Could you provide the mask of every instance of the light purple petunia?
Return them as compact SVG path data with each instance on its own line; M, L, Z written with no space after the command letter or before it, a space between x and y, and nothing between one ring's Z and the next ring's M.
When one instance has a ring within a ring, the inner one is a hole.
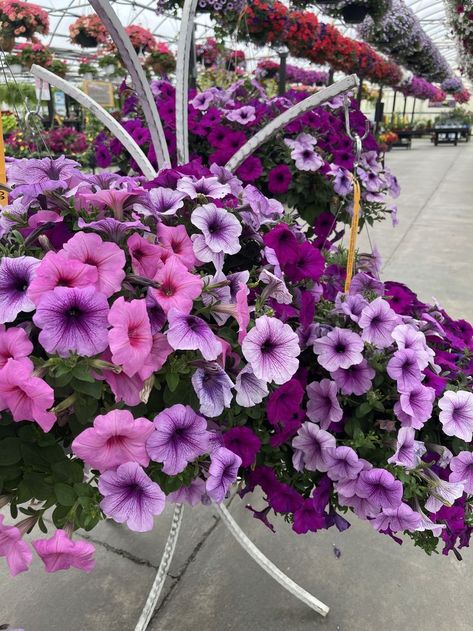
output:
M242 462L240 457L225 447L223 447L212 453L211 458L211 463L209 469L209 476L206 482L206 490L209 497L215 502L219 503L223 501L232 484L236 481L238 470Z
M345 446L336 447L328 448L326 453L327 473L328 477L335 481L340 481L348 479L355 479L363 469L364 465L356 453L351 447Z
M59 286L43 295L32 320L40 330L39 342L48 353L56 353L63 358L75 353L84 356L93 356L102 352L108 347L108 319L109 308L107 298L101 293L96 291L95 287L73 288Z
M99 491L103 497L100 506L104 513L118 523L126 523L130 530L138 532L144 532L152 530L154 525L154 516L163 512L165 505L165 495L157 483L151 480L137 463L129 462L119 466L116 470L109 470L101 474L98 481Z
M283 279L263 268L259 276L259 280L266 285L261 294L261 300L263 301L269 298L273 298L280 304L291 304L293 300L293 297L287 287Z
M176 503L182 503L194 506L202 502L202 498L206 495L205 486L205 481L200 478L196 478L187 486L182 486L179 490L169 494L166 500Z
M419 463L423 454L427 452L423 442L415 440L415 430L410 427L401 427L398 433L396 447L396 452L388 459L388 463L399 465L404 467L407 469L414 469Z
M426 422L431 418L435 396L435 392L433 388L424 386L420 383L406 392L401 392L399 401L394 404L394 412L404 427L411 427L415 429L421 429Z
M353 276L350 287L350 295L364 294L366 292L373 293L379 296L384 296L384 284L383 282L364 272L359 272Z
M310 471L318 471L323 472L327 471L328 467L326 456L328 448L334 448L337 444L334 436L328 432L320 428L314 423L305 422L298 431L297 436L292 440L292 445L295 450L294 459L301 466L295 467L298 470L306 469Z
M442 479L430 469L424 469L424 476L428 481L431 494L425 503L425 509L432 513L438 512L443 506L452 506L456 500L462 497L464 492L464 482L451 482Z
M360 336L356 333L348 329L337 328L326 335L316 340L313 345L314 352L317 354L318 363L328 371L332 372L340 368L348 368L353 365L360 364L363 359L362 352L364 348L364 343Z
M247 105L249 106L244 106L237 109L226 111L225 115L228 120L239 123L245 125L255 120L256 118L256 111L254 106Z
M340 390L342 394L349 395L354 394L358 396L363 395L371 389L372 385L372 380L374 379L376 372L368 363L365 359L360 363L345 369L341 367L332 373L332 377Z
M333 187L336 193L341 196L344 197L351 193L353 189L353 181L350 176L350 172L347 170L334 164L331 164L329 173L333 178Z
M380 514L376 516L374 520L371 521L372 526L379 531L384 531L389 530L393 532L406 531L413 532L417 530L421 524L421 515L413 510L410 506L402 502L396 509L384 508Z
M392 333L394 329L400 322L400 317L392 310L387 301L380 297L378 297L366 307L363 310L358 323L363 330L362 334L362 338L376 347L383 349L389 346L393 343Z
M297 334L286 324L275 318L266 315L256 319L254 326L246 336L242 344L242 351L245 358L248 362L257 378L270 382L274 381L277 385L282 385L291 379L299 367L298 357L300 353Z
M150 215L156 217L165 216L172 216L176 214L179 209L183 207L184 201L187 196L185 192L162 187L149 190L149 198L145 202L135 203L134 210L146 216Z
M451 472L449 478L449 482L464 482L464 491L470 495L473 495L473 452L467 451L462 451L450 461L450 466Z
M200 402L200 412L208 417L216 417L223 413L224 408L230 407L232 400L232 391L233 383L226 373L216 362L208 363L205 367L199 368L195 371L191 379L194 390Z
M163 463L163 472L169 475L176 475L184 470L189 462L208 452L209 446L209 433L207 429L207 421L201 416L195 413L190 406L176 404L166 409L154 418L155 430L148 440L146 445L149 456L154 461Z
M30 312L35 309L35 305L27 296L28 287L34 276L35 271L40 262L38 259L28 256L21 256L16 258L2 257L0 263L0 323L13 322L20 312Z
M210 167L211 172L218 180L220 184L225 184L229 186L232 194L237 197L242 193L243 187L241 181L230 171L224 167L223 167L214 163Z
M174 350L199 350L207 361L213 361L221 354L222 350L221 344L208 325L204 320L196 316L190 315L173 308L168 313L168 317L169 327L167 333L167 338L169 343Z
M444 433L449 436L455 436L467 442L471 442L473 437L473 393L460 390L456 392L447 391L439 401L439 406L441 410L439 417Z
M414 350L410 349L399 349L394 354L387 364L386 370L388 374L392 379L397 381L397 387L400 392L408 392L420 383L424 376L419 368L417 356Z
M120 221L112 217L108 217L95 221L87 222L81 217L78 218L78 227L82 229L91 229L107 236L112 241L119 244L125 238L130 231L136 229L149 230L146 226L139 221Z
M250 365L246 365L239 373L236 378L235 386L236 394L236 401L238 405L249 408L257 405L263 401L269 393L266 381L257 378L254 374Z
M319 170L323 166L324 162L322 158L314 149L307 146L299 145L294 148L291 152L291 157L295 162L296 168L303 171L309 171L314 172Z
M348 295L339 293L336 298L337 312L345 314L354 322L358 322L363 309L370 303L360 294Z
M407 349L413 351L415 354L418 366L422 370L426 368L430 362L433 362L435 355L434 351L428 347L424 333L419 331L409 324L403 324L396 326L392 333L392 336L400 350Z
M196 199L198 195L200 195L214 199L222 199L231 193L231 189L229 185L220 183L217 177L202 177L198 179L194 177L184 176L177 183L177 190L183 192L192 199Z
M307 386L308 401L307 408L307 415L310 420L319 424L323 429L327 429L331 423L337 423L343 418L343 412L337 398L337 384L329 379L323 379L319 382L313 382Z
M0 208L0 238L2 238L13 229L14 226L18 223L26 222L28 209L28 205L24 203L22 199L17 199L12 200L12 203Z
M242 227L239 221L234 215L223 208L219 208L213 204L206 204L195 209L191 216L191 223L200 229L203 235L205 243L212 252L217 253L223 252L227 254L236 254L241 248L239 238L242 231Z
M63 155L56 159L47 158L39 159L17 159L9 162L7 167L8 181L10 185L14 185L13 197L18 197L21 193L23 196L23 203L36 198L44 192L68 188L70 179L74 176L80 177L81 174L77 167L81 166L75 161L68 159Z
M400 505L402 501L403 489L402 483L398 480L388 471L384 469L374 468L367 471L362 471L359 476L356 486L356 493L359 497L367 499L373 506L378 508L397 509Z

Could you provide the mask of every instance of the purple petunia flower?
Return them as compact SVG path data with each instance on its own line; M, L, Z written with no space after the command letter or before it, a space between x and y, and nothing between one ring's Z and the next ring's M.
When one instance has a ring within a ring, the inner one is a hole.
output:
M378 297L363 310L358 323L363 330L362 334L362 338L376 347L382 349L390 346L393 342L392 333L394 329L400 322L400 318L390 307L387 301L380 297Z
M399 401L394 404L394 412L401 422L404 427L412 427L416 429L421 429L427 420L431 418L433 407L433 402L435 398L435 391L431 388L426 387L419 383L406 392L401 392Z
M286 193L292 181L292 173L287 165L282 164L275 167L269 171L268 176L268 188L271 193L278 195Z
M247 105L249 106L244 106L237 109L227 111L225 115L228 120L239 123L243 125L246 125L256 119L256 113L255 107Z
M43 295L32 320L41 330L39 337L39 342L48 353L56 353L62 357L66 357L73 353L84 356L92 356L103 352L108 346L108 319L109 308L107 298L93 287L73 288L59 286Z
M13 322L20 312L30 312L35 309L35 305L27 296L27 291L32 280L36 269L40 262L38 259L28 256L23 256L15 258L2 257L0 264L0 323Z
M253 372L250 365L246 365L237 376L235 384L236 396L236 400L237 404L247 408L255 406L262 402L264 398L268 395L268 391L267 382L256 377Z
M303 145L297 146L291 151L291 157L295 162L296 168L303 171L309 171L314 172L320 169L323 165L324 161L318 153L312 148Z
M400 350L407 349L413 351L415 354L418 366L422 370L426 368L431 361L433 362L435 354L433 350L428 347L424 333L407 324L397 325L392 333L392 336Z
M236 481L238 470L242 463L242 459L224 446L211 454L211 463L209 469L209 476L206 482L206 491L210 498L215 502L219 503L223 501L232 484Z
M408 392L420 383L423 376L418 365L417 356L414 350L408 349L400 349L394 353L393 357L389 361L386 369L389 376L393 379L397 381L397 387L400 392Z
M244 182L253 182L259 178L263 173L263 165L260 159L255 156L249 156L238 168L236 172L239 178Z
M200 478L196 478L187 486L182 486L179 490L169 494L166 499L169 501L176 503L183 503L195 506L200 503L201 503L205 494L205 482Z
M330 166L329 176L330 174L333 178L333 187L336 193L341 196L344 197L351 193L353 186L353 182L350 176L350 172L345 169L334 164Z
M116 470L108 470L100 475L98 483L99 490L103 497L100 506L104 513L118 523L126 523L131 530L138 532L144 532L152 530L154 523L153 517L160 514L164 510L165 504L165 495L157 483L151 480L137 463L129 462L119 466Z
M356 495L369 501L371 505L378 508L397 509L402 502L403 488L402 483L398 480L388 471L384 469L374 468L367 471L362 471L359 476L356 486Z
M223 252L227 254L236 254L241 248L239 240L242 230L241 224L235 216L223 208L219 208L213 204L207 204L195 209L191 216L191 223L201 230L206 244L211 251L215 253Z
M204 368L197 368L192 377L192 385L200 403L200 412L208 417L216 417L223 413L224 408L230 407L232 400L232 391L233 383L226 373L216 362L207 364Z
M163 472L169 475L176 475L184 470L188 463L207 452L209 447L209 433L207 429L207 421L201 416L197 415L191 407L177 404L166 409L154 418L155 430L148 439L146 445L149 456L154 461L163 463Z
M343 313L353 321L358 322L363 310L369 303L362 295L358 294L350 295L338 294L335 301L337 312Z
M423 443L415 440L415 429L408 427L401 427L397 437L396 452L388 459L388 463L395 464L405 467L407 469L413 469L419 464L421 457L426 451L426 449Z
M421 515L413 510L410 506L402 502L396 509L384 508L380 514L371 521L372 526L377 530L382 532L389 530L393 532L406 531L413 532L417 530L421 524Z
M24 202L34 199L39 195L47 191L67 188L70 180L74 176L80 177L81 173L76 168L80 166L77 162L67 159L64 155L56 159L47 158L39 159L27 159L29 158L14 160L8 164L8 180L10 185L14 185L13 197L17 197L22 193Z
M225 447L237 455L241 458L241 466L246 467L250 467L254 462L261 447L261 441L249 427L234 427L227 431L223 436Z
M309 399L307 406L307 416L311 421L319 423L323 429L327 429L331 423L337 423L343 418L343 412L337 398L337 383L328 379L324 379L319 382L313 382L307 386L307 392Z
M213 199L222 199L231 193L231 189L229 185L220 183L217 177L202 177L198 179L194 177L185 176L180 179L177 184L177 190L183 192L192 199L196 199L199 194Z
M249 331L242 344L242 351L245 358L248 362L257 378L270 382L273 381L279 385L286 383L295 373L299 366L298 357L300 353L297 334L292 330L290 326L273 317L265 316L256 319L254 328Z
M316 424L307 422L302 425L292 443L295 453L293 459L301 466L295 466L296 470L301 470L304 468L310 471L319 471L324 472L328 470L328 465L326 457L327 449L336 447L336 441L334 436L328 432L319 428Z
M298 534L304 534L310 531L315 532L326 527L326 519L323 513L318 510L314 503L313 498L304 499L303 505L294 512L293 530Z
M167 338L169 343L174 350L199 350L207 361L214 361L222 353L222 346L206 322L199 317L184 313L172 307L168 313L169 327L167 333Z
M450 465L451 472L449 478L449 482L462 482L464 485L464 491L470 495L473 495L473 452L467 451L462 451L450 461Z
M283 422L294 418L298 418L303 397L304 397L304 389L298 380L293 378L272 392L268 398L266 408L268 422L275 426L280 422Z
M327 475L331 480L338 481L357 478L359 473L363 470L364 464L361 462L356 453L351 447L345 446L327 448L326 458L327 466Z
M332 372L340 368L346 369L353 365L360 364L363 360L362 352L364 347L364 343L358 334L348 329L337 328L321 338L314 341L313 348L317 356L318 363L328 371Z
M332 377L340 390L342 394L348 395L353 394L359 396L364 394L370 390L372 385L372 381L375 376L376 372L368 363L364 358L361 363L353 365L346 369L340 368L332 373Z
M210 170L213 175L217 178L220 184L224 184L229 186L232 194L238 197L242 193L243 189L242 185L239 179L230 171L224 167L214 163L210 166Z
M150 215L156 217L165 216L174 216L178 210L183 207L184 201L187 196L185 192L162 187L149 190L149 199L145 202L135 203L134 210L146 216Z
M368 292L376 294L378 296L382 296L384 292L384 283L370 275L363 272L358 272L353 278L350 287L350 295L364 294Z
M440 400L438 404L441 410L439 417L444 433L449 436L455 436L467 442L471 442L473 437L473 393L460 390L456 392L447 391Z

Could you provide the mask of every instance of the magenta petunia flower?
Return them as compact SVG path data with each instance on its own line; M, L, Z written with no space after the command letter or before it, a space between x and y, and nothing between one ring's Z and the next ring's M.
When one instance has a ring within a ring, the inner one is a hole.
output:
M302 505L294 513L294 520L292 528L298 534L305 534L308 532L317 532L318 530L326 528L326 519L323 513L316 507L312 498L304 500Z
M287 165L282 164L275 167L269 171L268 176L268 188L271 193L278 195L286 193L292 181L292 173Z
M324 379L319 382L313 382L307 386L307 393L309 398L307 406L307 415L310 420L320 424L323 429L327 429L331 423L337 423L343 418L343 412L337 398L337 383L328 379Z
M408 392L415 387L421 382L423 376L418 364L417 356L414 350L405 348L396 351L388 363L386 370L388 374L392 379L397 381L397 387L400 392Z
M328 465L326 457L327 453L327 449L336 447L336 442L335 437L328 432L320 428L314 423L305 422L298 431L297 436L292 440L292 445L296 452L293 457L297 460L296 455L301 454L300 467L294 467L298 470L306 469L310 471L319 471L324 472L328 470Z
M163 248L158 245L150 243L150 242L136 233L127 238L127 246L131 259L133 271L136 274L153 280L158 270L164 265L163 257Z
M415 440L415 430L410 427L401 427L398 432L396 448L396 452L388 459L388 463L395 464L405 467L407 469L413 469L419 464L421 457L426 451L426 449L423 443Z
M39 539L32 542L33 546L45 565L46 572L51 573L61 570L69 569L72 567L79 569L85 572L90 572L94 569L96 562L93 556L95 552L95 547L91 543L84 541L73 541L64 530L58 529L50 539Z
M20 573L28 570L32 562L33 556L28 544L22 540L22 534L19 528L13 526L9 526L3 523L5 517L0 514L0 556L5 557L11 576L15 576Z
M0 323L13 322L20 312L30 312L35 309L35 305L27 293L29 286L33 280L36 269L40 262L38 259L28 256L22 256L15 258L4 257L0 260Z
M214 199L223 199L232 192L229 185L220 183L217 177L202 177L199 179L193 176L192 177L184 176L177 183L177 190L183 192L192 199L196 199L198 195L200 195Z
M262 402L264 398L268 395L268 391L267 382L256 377L253 372L250 365L246 365L238 374L235 381L236 399L237 404L246 407L252 407L257 405Z
M290 326L273 317L265 316L256 319L254 328L248 333L242 344L242 351L245 358L251 366L256 377L269 382L273 381L279 385L286 383L295 373L300 365L297 358L300 353L297 334L292 330Z
M224 447L223 447L212 453L211 458L211 463L209 469L209 476L206 482L206 490L209 497L215 502L219 503L224 500L231 486L236 480L239 468L242 464L241 458L236 454Z
M471 442L473 437L473 393L460 390L456 392L452 391L447 391L440 400L438 404L441 410L439 417L444 433L449 436L455 436L467 442Z
M153 341L151 333L151 327L144 299L127 302L121 295L113 304L108 315L108 321L112 328L108 332L108 340L110 349L112 353L112 360L114 364L122 366L123 371L130 377L134 375L143 367L145 359L151 351Z
M266 246L274 250L277 258L280 265L284 266L290 263L295 263L298 257L297 247L298 243L295 235L286 223L280 223L263 236L263 241Z
M184 199L189 196L184 192L163 187L159 187L150 190L148 199L135 204L133 209L145 216L151 215L158 218L161 216L172 216L176 214L178 210L184 206Z
M0 372L0 410L9 409L12 414L14 421L34 421L47 433L54 424L56 419L55 415L48 411L54 404L54 391L44 380L34 376L31 371L31 367L23 362L10 359Z
M416 429L421 429L425 423L431 418L435 396L435 392L432 388L428 388L419 383L407 392L401 392L399 401L394 404L394 412L401 422L404 427L412 427Z
M376 516L374 520L371 521L372 526L379 531L385 531L389 530L393 532L406 531L413 532L417 530L421 524L421 515L413 510L410 506L402 502L396 509L384 508L380 514Z
M173 350L169 344L165 335L158 332L152 336L152 344L150 352L144 359L143 364L137 373L141 379L145 380L155 372L160 370Z
M325 266L325 260L320 250L311 243L307 242L297 243L295 261L285 265L284 270L287 276L291 281L296 282L307 280L311 280L318 281L324 272Z
M362 339L381 349L390 346L393 342L392 333L394 329L400 322L400 318L390 307L388 302L382 298L378 297L366 307L363 310L358 323L363 330L362 335Z
M130 530L138 532L146 532L152 530L154 525L154 516L163 512L165 505L165 495L157 483L153 482L146 474L139 464L134 462L128 462L121 465L115 470L109 470L101 474L98 481L99 491L103 497L100 506L104 513L118 523L126 523Z
M209 447L209 433L207 429L207 421L203 417L196 414L192 407L177 404L166 409L155 417L154 421L155 429L147 441L147 450L150 458L154 461L163 463L163 472L169 475L176 475L184 470L189 462L206 453Z
M225 408L229 408L233 398L231 390L234 385L227 374L216 362L207 364L204 368L197 368L191 379L194 390L199 400L200 406L200 412L206 416L211 418L219 416Z
M188 315L176 309L171 309L168 314L169 327L167 333L167 338L170 345L174 350L199 350L207 361L214 361L222 353L222 346L218 339L204 320L196 316Z
M261 177L264 171L262 162L258 157L254 156L250 156L241 164L236 171L237 176L244 182L252 182L256 181L260 177Z
M365 359L361 363L352 365L348 368L339 368L332 373L332 377L342 394L348 395L353 394L360 396L364 394L370 390L372 386L372 382L377 372L371 367Z
M0 369L2 369L10 359L21 361L26 366L33 370L33 365L29 357L33 350L33 345L29 339L24 329L16 327L6 329L4 325L0 325Z
M245 467L249 467L254 464L257 454L261 447L261 441L249 427L234 427L227 431L223 436L225 447L241 458L241 466Z
M449 482L462 482L464 485L464 491L468 494L473 496L473 452L467 451L462 451L450 461L450 468L451 472L449 478Z
M190 313L193 305L193 301L201 294L203 285L202 279L198 275L190 273L186 267L175 256L171 256L166 261L163 267L159 269L154 279L160 285L159 289L151 288L151 294L154 296L166 314L174 308L186 313Z
M358 334L348 329L337 328L326 335L314 341L313 348L317 356L318 363L328 371L332 372L340 368L346 369L363 361L363 357L362 352L364 348L364 343Z
M51 291L58 286L74 288L82 288L95 285L98 278L97 270L94 266L88 265L77 260L69 260L63 253L48 252L42 260L36 269L34 277L29 286L27 293L28 298L36 305L38 305L42 296L47 292Z
M359 476L356 486L356 494L361 498L367 499L375 508L397 509L402 502L403 488L402 483L398 480L388 471L384 469L372 468L374 469L362 471Z
M175 226L167 226L162 222L157 225L157 233L159 244L166 250L162 260L166 260L168 256L173 255L177 257L182 264L186 266L188 270L192 270L196 266L197 260L194 253L192 241L187 232L185 226L181 225Z
M327 475L331 480L338 481L348 479L355 479L363 469L364 465L359 459L357 454L351 447L345 446L331 447L327 448L325 456L327 467Z
M304 389L298 380L293 378L273 391L268 398L266 408L267 418L270 423L275 426L280 422L286 421L294 417L298 418L303 397L304 397Z
M86 429L75 438L72 444L72 452L93 468L102 472L116 467L127 462L135 462L146 467L149 463L149 457L146 450L146 441L154 430L153 423L145 418L134 419L132 414L127 410L113 410L107 414L98 416L94 419L93 427Z
M223 252L227 254L236 254L241 248L239 240L242 230L241 224L236 217L225 209L217 207L215 204L206 204L195 209L191 216L191 223L201 230L206 244L212 252L217 253Z
M46 293L41 300L33 319L36 326L41 329L39 336L39 342L48 353L56 353L62 357L66 357L73 353L84 356L92 356L100 353L108 347L107 329L108 325L107 319L109 311L107 299L93 287L79 288L56 287L53 291Z
M96 267L98 278L96 285L97 290L108 297L121 289L121 284L125 277L124 267L126 261L124 252L117 244L103 241L99 235L90 233L78 232L68 241L64 245L63 250L67 258L77 260L85 264Z

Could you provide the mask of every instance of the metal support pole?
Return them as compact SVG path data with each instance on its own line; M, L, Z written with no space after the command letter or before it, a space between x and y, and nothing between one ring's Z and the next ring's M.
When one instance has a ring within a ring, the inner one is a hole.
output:
M328 78L327 85L332 85L334 82L334 70L332 67L329 72Z
M382 106L383 90L383 86L381 85L379 89L378 97L376 102L375 123L375 135L377 135L379 131L380 125L383 121L382 120L382 112L381 114Z
M403 119L404 119L406 115L407 103L407 96L404 96L404 104L403 115Z
M286 91L286 78L287 73L286 69L287 65L288 49L282 49L278 51L280 62L279 68L278 83L278 95L283 96Z
M391 123L395 122L394 121L395 113L395 109L397 97L398 92L396 91L398 90L394 90L393 104L391 116Z
M414 118L416 105L416 98L414 98L413 107L411 118L411 124L415 123L414 122Z

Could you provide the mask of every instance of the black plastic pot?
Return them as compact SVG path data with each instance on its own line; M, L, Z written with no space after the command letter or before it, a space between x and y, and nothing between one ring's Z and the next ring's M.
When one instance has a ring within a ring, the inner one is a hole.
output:
M358 24L362 22L367 15L369 10L367 6L354 3L347 5L341 9L341 13L344 21L350 24Z

